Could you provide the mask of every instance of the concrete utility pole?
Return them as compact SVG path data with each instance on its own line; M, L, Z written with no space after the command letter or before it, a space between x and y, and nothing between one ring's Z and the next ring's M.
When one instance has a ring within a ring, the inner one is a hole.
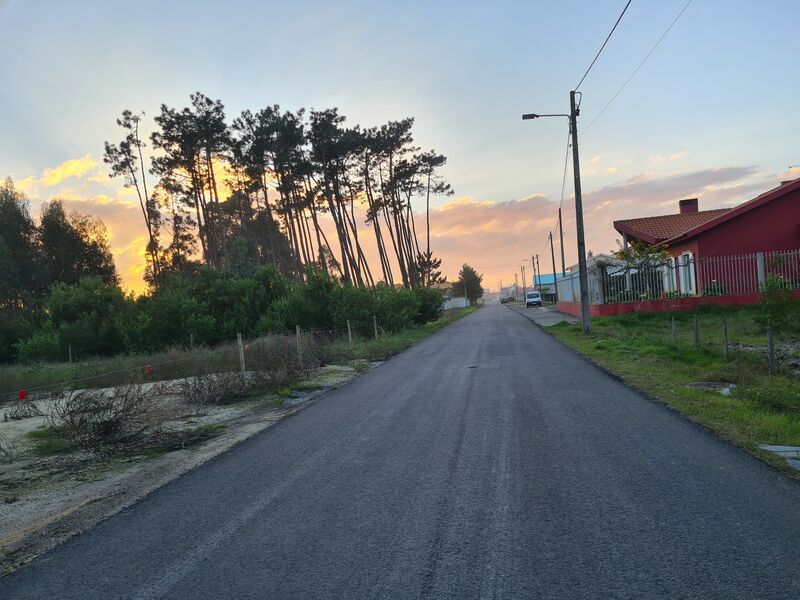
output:
M524 265L520 265L522 280L523 294L523 298L526 298L526 278L525 269Z
M558 301L558 292L556 276L556 271L554 251L552 231L550 231L548 236L550 244L552 265L553 273L553 282L556 304Z
M580 285L582 332L587 333L591 332L590 319L590 312L584 230L579 158L577 128L577 118L579 110L575 102L576 93L573 89L570 93L570 114L541 114L531 113L522 115L522 119L526 120L547 117L567 117L570 122L570 130L572 138L573 165L575 196L578 256ZM563 230L562 232L562 252L563 250Z
M582 203L577 126L577 118L579 111L575 102L575 91L570 91L570 117L572 141L576 220L580 288L582 332L586 334L591 332L588 283Z
M536 269L538 273L539 277L538 278L538 284L537 289L541 294L542 282L541 271L539 261L539 256L537 253L536 258Z
M560 244L561 261L562 271L562 277L565 277L565 264L564 241L563 236L562 213L561 208L559 208L559 215L558 220L559 224Z
M518 279L516 271L514 274L514 282L515 280L514 287L514 293L515 301L518 301Z

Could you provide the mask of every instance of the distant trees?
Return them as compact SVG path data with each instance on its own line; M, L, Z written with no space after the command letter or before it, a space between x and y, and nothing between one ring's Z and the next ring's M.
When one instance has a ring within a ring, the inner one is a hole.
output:
M459 278L453 285L453 294L457 297L461 297L466 296L471 304L483 296L482 275L477 273L471 266L464 264L459 273Z
M41 323L43 303L53 284L77 284L83 277L94 277L104 285L117 286L118 278L109 246L106 229L99 220L74 212L67 215L62 202L55 200L45 204L38 225L31 216L27 199L16 190L12 181L8 178L0 187L0 361L12 358L16 353L14 346L17 341L32 334ZM46 346L52 341L45 336L37 341Z
M430 249L430 198L453 193L440 174L447 158L433 151L421 152L413 145L412 118L396 121L374 128L349 127L337 109L282 111L276 104L256 111L245 110L228 125L223 104L200 93L190 95L190 106L179 110L162 104L151 139L155 153L149 171L158 181L148 197L140 131L140 117L126 109L117 123L127 132L120 144L106 143L105 161L111 166L111 175L124 177L126 185L136 190L149 236L148 282L157 287L160 277L193 267L193 240L198 240L203 263L212 269L242 273L253 272L258 266L272 264L284 275L303 280L308 266L318 267L355 286L372 286L380 281L409 288L435 283L439 263ZM420 246L412 202L424 199L426 206L426 236L424 248ZM375 243L380 265L369 265L364 243ZM321 216L331 221L335 236L329 240ZM371 227L374 240L365 240L360 225ZM171 229L171 242L164 244L161 227Z

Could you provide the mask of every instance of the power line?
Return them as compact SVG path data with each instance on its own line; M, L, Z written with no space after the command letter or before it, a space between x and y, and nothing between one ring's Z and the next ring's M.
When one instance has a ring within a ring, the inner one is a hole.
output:
M638 72L645 63L654 52L682 15L687 9L693 0L688 0L682 9L668 27L663 33L648 53L622 85L583 131L584 135L600 117L619 95Z
M617 27L632 1L633 0L628 0L628 1L618 18L596 55L575 88L575 91L577 91L594 65Z

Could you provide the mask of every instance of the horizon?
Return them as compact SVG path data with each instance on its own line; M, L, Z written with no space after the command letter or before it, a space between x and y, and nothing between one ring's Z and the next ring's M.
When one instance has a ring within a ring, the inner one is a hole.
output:
M126 45L136 27L122 19L123 4L36 7L13 0L0 3L0 48L7 60L9 81L23 83L0 99L5 144L0 149L0 168L30 200L34 216L45 201L61 198L67 208L101 218L108 229L114 258L125 289L143 292L145 229L135 198L102 162L103 143L121 138L115 121L123 109L145 112L144 129L148 138L160 103L179 108L188 105L190 93L198 90L225 103L228 123L241 111L278 103L285 109L338 107L349 125L369 126L414 116L415 145L443 153L449 160L442 172L456 195L431 200L431 246L449 280L465 262L483 274L486 288L511 277L531 254L543 254L548 263L547 232L554 231L563 178L565 255L569 265L576 261L571 166L564 172L566 124L557 118L522 123L522 112L564 112L569 91L587 67L620 10L618 3L577 2L574 8L504 3L494 10L475 3L430 6L426 18L412 7L310 4L298 13L282 5L238 5L253 17L232 27L225 7L200 2L192 8L192 33L174 30L186 14L178 7L142 2L141 15L160 13L142 29L138 44ZM611 224L616 219L676 213L680 198L699 197L700 211L734 206L800 174L793 136L800 119L791 108L800 84L788 75L793 67L791 23L800 17L800 5L788 1L771 3L768 9L717 2L691 2L665 38L606 111L604 107L687 3L680 0L653 4L634 2L584 83L579 131L587 250L608 253L619 236ZM257 32L261 14L287 25L257 47L246 41ZM283 70L263 69L284 47ZM193 45L210 34L220 51ZM305 33L301 49L291 43L300 30ZM373 244L364 249L370 259L377 255ZM92 35L73 35L91 25ZM339 34L326 44L331 27ZM586 17L573 24L577 11Z

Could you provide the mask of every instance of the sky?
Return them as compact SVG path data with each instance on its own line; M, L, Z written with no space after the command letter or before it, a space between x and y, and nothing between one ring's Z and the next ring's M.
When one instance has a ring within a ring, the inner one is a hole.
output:
M41 202L60 197L69 208L100 217L108 228L116 263L126 289L141 292L145 230L134 194L110 178L102 159L104 141L120 138L115 121L123 109L146 112L146 134L162 102L174 107L188 106L190 92L199 91L224 102L228 116L277 103L285 109L338 107L352 125L371 126L413 115L416 145L446 154L448 161L443 173L456 195L432 201L431 245L451 280L465 261L482 273L488 289L509 281L531 255L539 253L543 273L551 272L547 234L555 226L564 173L567 127L564 117L522 122L522 112L568 113L570 95L625 5L624 0L433 2L272 2L0 0L0 60L4 89L0 97L0 177L11 176L37 215ZM800 164L797 61L800 51L798 0L693 0L661 44L607 109L595 119L686 4L686 0L634 0L583 85L578 128L587 248L596 253L616 248L613 220L677 212L678 199L698 196L701 210L735 205L800 174ZM563 202L567 265L576 261L572 168L568 169Z

